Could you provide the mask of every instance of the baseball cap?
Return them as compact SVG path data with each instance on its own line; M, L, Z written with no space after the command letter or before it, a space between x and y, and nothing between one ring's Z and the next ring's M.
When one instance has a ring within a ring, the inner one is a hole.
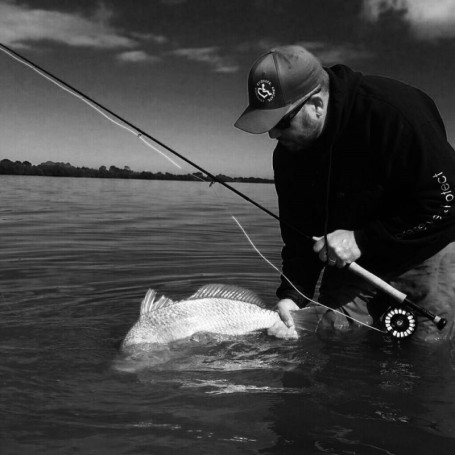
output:
M317 58L301 46L291 45L273 48L256 60L249 73L248 82L249 105L236 122L234 126L247 132L257 134L264 133L272 129L284 116L319 90L324 70Z

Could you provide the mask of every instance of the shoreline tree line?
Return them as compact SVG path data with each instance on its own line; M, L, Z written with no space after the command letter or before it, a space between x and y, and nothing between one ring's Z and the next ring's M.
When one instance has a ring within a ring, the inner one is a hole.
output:
M159 172L155 173L148 171L133 171L127 165L122 169L115 166L106 167L102 166L96 169L85 167L76 167L68 163L47 161L38 165L34 165L27 161L12 161L8 159L2 159L0 162L0 175L20 175L39 176L62 177L106 178L127 179L160 180L197 181L212 181L201 172L197 172L190 174L175 174ZM225 182L264 183L273 183L272 179L261 178L257 177L232 177L221 174L215 176Z

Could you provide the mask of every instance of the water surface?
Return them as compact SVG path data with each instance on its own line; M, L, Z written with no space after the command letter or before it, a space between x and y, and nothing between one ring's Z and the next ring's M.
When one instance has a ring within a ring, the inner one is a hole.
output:
M275 340L262 333L222 340L198 340L173 346L160 363L132 374L116 369L121 341L138 316L140 302L149 287L174 299L187 297L203 284L214 283L236 284L255 291L272 307L279 275L255 253L231 217L235 214L262 253L279 267L281 242L277 222L222 189L202 183L0 176L2 203L0 210L0 357L0 450L1 454L169 454L184 451L189 454L320 454L453 454L455 434L454 361L449 345L440 347L397 345L366 329L344 334L309 334L296 341ZM236 185L239 189L276 212L273 185Z

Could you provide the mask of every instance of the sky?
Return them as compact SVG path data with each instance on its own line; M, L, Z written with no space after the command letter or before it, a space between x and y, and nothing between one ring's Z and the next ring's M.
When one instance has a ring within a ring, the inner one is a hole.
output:
M275 143L266 135L250 135L232 126L247 104L247 75L254 60L272 46L299 43L315 54L327 67L340 62L366 74L379 74L398 79L423 89L434 99L444 119L451 144L455 145L455 0L103 0L0 0L0 42L5 44L214 174L241 176L272 177L271 158ZM62 162L95 168L102 166L128 167L137 171L188 173L196 170L183 162L180 170L158 153L145 146L137 137L114 125L86 105L0 51L0 159L27 161L36 164L47 161Z

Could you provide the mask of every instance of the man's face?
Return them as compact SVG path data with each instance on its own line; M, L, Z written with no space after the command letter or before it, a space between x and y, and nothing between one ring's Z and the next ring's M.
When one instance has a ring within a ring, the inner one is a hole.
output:
M325 116L318 112L314 104L310 102L304 104L292 120L288 124L290 125L286 128L281 128L280 123L269 131L269 137L277 140L283 147L292 152L303 151L310 148L321 134L323 129Z

